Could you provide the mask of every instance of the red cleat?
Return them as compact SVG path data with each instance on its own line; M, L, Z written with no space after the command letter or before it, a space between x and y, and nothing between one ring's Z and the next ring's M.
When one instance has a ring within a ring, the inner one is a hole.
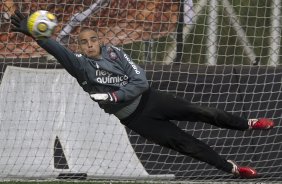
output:
M248 179L255 178L258 176L257 171L254 169L250 167L246 166L239 166L238 164L231 160L227 160L227 162L231 163L233 166L232 172L235 176Z
M259 119L249 119L248 121L249 129L258 129L256 130L262 129L266 130L270 129L274 127L274 122L272 120L265 118L261 118Z

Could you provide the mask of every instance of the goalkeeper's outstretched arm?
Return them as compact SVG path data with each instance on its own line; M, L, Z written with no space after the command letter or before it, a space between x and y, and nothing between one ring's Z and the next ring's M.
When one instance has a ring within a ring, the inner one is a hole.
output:
M17 10L13 16L12 14L11 21L14 27L11 30L15 32L19 32L25 34L25 35L33 38L38 44L41 47L56 58L60 63L72 76L76 77L76 70L80 68L80 64L81 63L77 62L77 58L75 54L71 51L50 38L43 37L37 38L34 37L28 30L27 25L27 21L28 17L23 15L21 12L18 11Z

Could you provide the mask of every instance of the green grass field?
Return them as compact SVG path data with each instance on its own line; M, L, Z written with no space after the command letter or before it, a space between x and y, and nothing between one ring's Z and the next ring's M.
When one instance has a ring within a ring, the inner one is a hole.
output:
M119 181L84 181L86 182L78 181L2 181L4 182L0 182L2 184L73 184L71 183L78 184L156 184L158 183L152 182L137 182ZM165 182L160 182L163 183ZM159 182L158 184L160 184Z

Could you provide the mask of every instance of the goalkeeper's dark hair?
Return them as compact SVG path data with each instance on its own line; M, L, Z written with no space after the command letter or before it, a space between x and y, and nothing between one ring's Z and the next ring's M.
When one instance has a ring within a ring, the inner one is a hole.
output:
M83 33L88 31L92 31L96 32L96 33L98 37L98 29L97 28L83 27L85 28L81 28L81 29L77 36L77 40L78 44L80 40L79 41L79 36Z

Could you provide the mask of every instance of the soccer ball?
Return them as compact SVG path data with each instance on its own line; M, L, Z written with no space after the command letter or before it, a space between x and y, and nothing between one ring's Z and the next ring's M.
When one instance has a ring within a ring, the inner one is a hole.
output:
M27 26L28 30L31 34L33 36L36 38L43 37L51 37L54 31L57 24L57 21L56 16L49 12L44 10L38 10L30 15L28 18L27 22Z

